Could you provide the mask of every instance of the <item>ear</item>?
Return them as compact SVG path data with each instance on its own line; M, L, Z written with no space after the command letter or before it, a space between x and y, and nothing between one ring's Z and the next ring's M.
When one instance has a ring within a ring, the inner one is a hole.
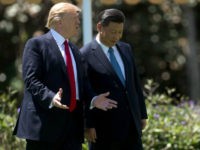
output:
M97 23L96 27L98 32L101 32L102 28L102 27L101 23Z

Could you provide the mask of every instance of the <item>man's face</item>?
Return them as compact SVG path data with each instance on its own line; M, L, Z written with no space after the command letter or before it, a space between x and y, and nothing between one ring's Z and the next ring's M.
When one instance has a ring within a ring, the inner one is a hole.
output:
M64 34L65 36L66 34L67 38L69 38L78 34L80 27L80 13L76 11L73 11L69 14L67 14L63 16L62 23L62 28L63 28L62 30Z
M108 26L102 26L100 22L99 24L98 22L97 27L100 37L100 41L105 45L109 47L110 47L116 44L120 39L122 37L124 24L122 23L110 22Z

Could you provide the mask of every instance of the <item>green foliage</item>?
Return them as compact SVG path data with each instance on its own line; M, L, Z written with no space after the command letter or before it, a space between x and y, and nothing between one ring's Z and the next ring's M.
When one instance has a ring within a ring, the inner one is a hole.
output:
M9 89L4 93L0 93L0 150L20 150L24 149L24 141L18 139L14 136L12 135L13 129L15 125L17 116L17 109L16 105L17 101L17 91L10 89Z
M156 94L155 91L159 84L153 82L152 80L148 80L145 86L147 92L147 96L146 101L148 112L148 124L143 133L143 141L145 150L200 150L200 120L199 115L200 111L200 106L194 104L194 102L188 100L184 97L181 97L178 104L174 104L173 102L178 100L170 95L176 90L174 89L167 89L167 94Z
M82 145L82 149L84 150L88 150L89 148L89 144L86 139L85 139L84 143Z
M18 113L17 106L17 99L19 98L18 93L16 90L13 90L10 88L5 92L0 93L0 150L21 150L25 149L25 140L20 139L12 135L13 129L15 125ZM88 150L88 143L86 142L81 146L83 146L83 150Z
M200 105L195 105L193 101L189 101L187 97L179 96L178 100L172 96L176 91L175 89L167 89L165 93L157 93L156 91L159 85L151 80L148 80L145 86L147 108L149 117L147 126L143 132L143 140L144 150L200 150L200 117L199 119L200 111ZM12 135L13 128L16 122L17 114L17 105L18 93L13 90L9 89L5 92L0 94L0 150L20 150L25 149L25 141L19 139ZM88 150L88 144L86 141L83 145L83 150Z

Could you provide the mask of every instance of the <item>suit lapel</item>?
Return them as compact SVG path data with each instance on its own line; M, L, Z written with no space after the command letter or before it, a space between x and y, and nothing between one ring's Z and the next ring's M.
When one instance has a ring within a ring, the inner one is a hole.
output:
M117 43L116 46L118 50L122 60L124 64L125 78L127 79L125 81L126 85L130 83L127 82L132 80L130 80L131 76L130 78L131 74L130 72L131 70L130 66L132 66L131 63L130 61L129 63L129 57L126 55L130 55L128 54L128 50L127 50L123 47L124 46L119 43Z
M92 48L94 57L96 57L96 58L104 67L108 73L112 75L114 79L118 81L118 83L122 85L123 86L120 80L115 71L111 65L111 64L107 57L100 46L96 41L95 39L92 45Z
M60 65L62 70L66 77L67 77L67 75L66 66L62 55L57 44L55 40L50 32L47 33L47 38L50 42L48 43L50 43L50 47L53 52L57 58L57 59L61 65Z

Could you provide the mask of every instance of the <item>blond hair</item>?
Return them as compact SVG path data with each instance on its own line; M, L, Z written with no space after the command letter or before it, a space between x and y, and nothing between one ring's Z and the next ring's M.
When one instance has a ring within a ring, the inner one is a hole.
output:
M48 28L52 28L54 27L54 23L62 19L62 16L65 14L72 13L70 12L75 11L79 12L81 11L80 8L79 8L76 6L70 3L65 2L61 2L59 3L58 3L53 6L52 7L49 12L49 14L47 20L46 27Z

